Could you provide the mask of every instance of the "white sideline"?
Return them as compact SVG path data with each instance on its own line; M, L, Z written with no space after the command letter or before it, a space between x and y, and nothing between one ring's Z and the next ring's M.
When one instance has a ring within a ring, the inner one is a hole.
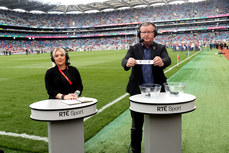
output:
M46 137L42 137L38 136L30 135L23 133L25 134L19 134L10 132L0 131L0 135L4 135L8 136L19 137L29 139L43 141L48 142L48 138ZM97 113L100 113L101 112L112 105L116 103L130 94L126 93L124 94L111 102L104 106L100 109L99 109ZM182 61L178 64L178 65L184 62L190 58L191 57L197 54L198 53L200 52L198 52L196 53ZM165 73L166 73L173 69L173 68L177 66L177 64L165 71ZM85 118L84 121L90 118L92 116Z

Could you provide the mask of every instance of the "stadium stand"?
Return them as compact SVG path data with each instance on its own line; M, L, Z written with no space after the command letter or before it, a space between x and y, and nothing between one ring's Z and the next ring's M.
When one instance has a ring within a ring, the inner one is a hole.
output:
M2 53L7 50L17 54L24 53L28 50L31 52L41 51L39 52L49 52L54 47L60 46L66 48L70 48L74 51L94 50L115 49L126 49L130 45L138 41L136 35L136 31L140 23L146 21L154 21L159 30L159 35L155 40L170 47L177 46L180 44L194 44L200 46L214 42L229 42L228 34L229 24L229 4L227 0L220 0L218 1L206 1L195 3L186 3L173 5L153 6L142 8L134 8L126 10L119 10L108 12L103 12L88 14L65 14L61 15L49 14L39 14L23 13L7 10L0 10L1 17L0 20L0 50Z

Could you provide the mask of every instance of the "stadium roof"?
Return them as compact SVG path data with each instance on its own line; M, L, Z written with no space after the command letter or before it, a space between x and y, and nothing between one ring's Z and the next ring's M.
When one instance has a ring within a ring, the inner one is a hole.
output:
M104 2L94 2L86 4L69 5L55 4L47 3L43 3L33 0L0 0L0 7L5 7L11 10L17 9L21 9L30 12L34 10L39 11L46 12L44 13L51 12L57 12L66 13L71 12L86 13L90 11L103 11L111 9L112 10L116 10L122 8L132 8L140 6L149 6L157 4L169 4L173 2L178 0L108 0ZM194 1L192 0L180 0L178 1L185 2Z

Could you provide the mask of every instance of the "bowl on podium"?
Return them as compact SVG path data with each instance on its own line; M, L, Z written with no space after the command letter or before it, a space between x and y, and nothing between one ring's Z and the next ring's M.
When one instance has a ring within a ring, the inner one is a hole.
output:
M163 84L165 88L165 92L169 95L176 96L180 96L178 95L183 94L186 86L186 84L182 82L168 82Z
M141 84L139 87L140 90L142 95L144 95L146 97L152 97L150 98L156 97L158 96L161 90L161 88L162 86L158 84Z

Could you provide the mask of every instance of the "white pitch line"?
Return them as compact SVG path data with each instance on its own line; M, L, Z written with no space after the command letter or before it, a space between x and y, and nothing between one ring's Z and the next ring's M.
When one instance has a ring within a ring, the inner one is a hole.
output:
M25 134L19 134L10 132L0 131L0 135L4 135L8 136L19 137L28 139L37 140L48 142L48 138L46 137L42 137L38 136L30 135L23 133ZM99 109L97 113L100 113L101 112L112 105L118 102L122 99L129 95L130 94L126 93L124 94L111 102L104 106L100 109ZM165 71L165 73L169 72L171 70L178 65L174 65L174 66ZM190 57L188 58L187 58L184 60L180 62L180 64L189 59ZM90 118L92 116L85 118L84 121ZM191 57L195 55L198 53L200 53L198 52L194 54Z
M117 102L129 95L130 94L126 93L125 94L119 97L113 101L104 106L100 109L99 108L98 113L102 112L104 110Z
M38 140L48 142L48 138L47 137L43 137L31 135L25 134L26 133L20 134L10 132L0 131L0 135L4 135L9 136L18 137L30 139L34 140Z
M198 52L185 59L179 63L178 64L178 65L182 63L191 58L191 57L196 55L197 54L201 52ZM167 70L164 72L166 73L173 69L175 67L177 67L177 64L171 67Z
M100 113L101 112L112 105L116 103L130 94L126 93L124 94L111 102L104 106L100 109L99 109L97 113ZM85 121L91 117L93 116L90 116L84 119L84 121Z

